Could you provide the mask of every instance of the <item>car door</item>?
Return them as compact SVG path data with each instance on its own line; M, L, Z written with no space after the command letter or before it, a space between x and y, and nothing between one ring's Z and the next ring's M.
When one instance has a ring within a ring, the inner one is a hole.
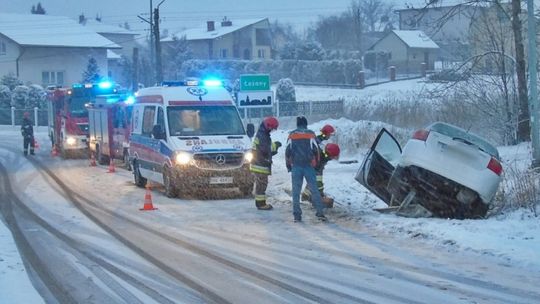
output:
M387 204L390 205L391 199L391 195L386 188L395 168L401 157L401 147L393 135L383 128L379 133L363 161L361 166L355 177L357 181L377 196Z

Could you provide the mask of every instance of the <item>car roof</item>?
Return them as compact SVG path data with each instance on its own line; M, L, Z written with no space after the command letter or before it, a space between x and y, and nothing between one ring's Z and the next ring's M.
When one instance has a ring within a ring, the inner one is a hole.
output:
M485 152L498 159L500 159L498 151L494 146L484 139L477 135L466 130L450 124L442 122L436 122L432 124L426 129L431 130L453 138L457 138L464 139L478 147Z

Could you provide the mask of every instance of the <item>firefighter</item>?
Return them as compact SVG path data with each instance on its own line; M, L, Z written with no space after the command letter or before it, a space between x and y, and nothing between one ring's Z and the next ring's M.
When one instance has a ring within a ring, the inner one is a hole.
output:
M255 204L258 210L270 210L274 207L270 204L267 204L266 190L268 185L268 176L271 175L272 156L276 154L281 145L280 141L272 142L270 135L270 133L278 128L279 124L278 120L274 117L270 116L265 118L260 125L253 142L253 152L254 158L250 165L250 170L255 176Z
M297 128L289 133L286 150L286 163L287 169L291 172L292 188L293 214L295 223L302 220L302 211L300 207L300 193L302 189L302 184L305 177L308 186L313 194L313 204L316 209L316 217L322 221L326 221L321 202L320 194L317 190L315 167L319 166L319 148L316 141L316 137L315 133L307 128L307 119L303 116L297 118Z
M30 119L30 113L28 112L24 112L23 117L23 119L21 125L21 133L23 137L23 152L26 157L28 154L28 146L30 146L30 154L34 156L34 140L33 123Z
M324 148L324 150L320 150L320 159L319 163L315 168L316 173L317 187L320 194L322 203L325 208L333 208L334 199L330 197L325 194L324 191L323 172L326 164L331 160L338 159L340 153L340 149L339 145L332 143L328 143ZM312 201L311 193L307 187L302 194L302 199L305 200Z
M323 126L320 131L322 133L317 136L317 142L319 145L324 141L328 140L335 132L335 128L331 125L327 124Z

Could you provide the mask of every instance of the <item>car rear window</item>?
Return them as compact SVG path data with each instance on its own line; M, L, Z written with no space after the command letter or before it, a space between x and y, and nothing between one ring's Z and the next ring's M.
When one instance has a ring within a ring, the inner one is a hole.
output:
M485 140L478 136L465 130L455 126L440 122L438 122L431 125L428 129L429 129L452 138L457 138L468 141L487 153L496 158L499 159L498 150L492 145Z

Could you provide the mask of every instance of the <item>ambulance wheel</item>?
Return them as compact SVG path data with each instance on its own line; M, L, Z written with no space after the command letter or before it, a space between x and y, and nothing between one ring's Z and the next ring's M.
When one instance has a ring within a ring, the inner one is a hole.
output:
M99 164L102 165L107 165L108 163L106 157L103 155L101 150L99 146L97 144L96 147L96 158Z
M166 167L165 166L163 173L163 180L165 191L165 195L170 198L174 198L178 196L178 190L171 175L172 173L170 169Z
M146 186L147 180L147 179L141 176L139 169L139 165L135 159L133 162L133 169L134 179L136 186L143 188Z

